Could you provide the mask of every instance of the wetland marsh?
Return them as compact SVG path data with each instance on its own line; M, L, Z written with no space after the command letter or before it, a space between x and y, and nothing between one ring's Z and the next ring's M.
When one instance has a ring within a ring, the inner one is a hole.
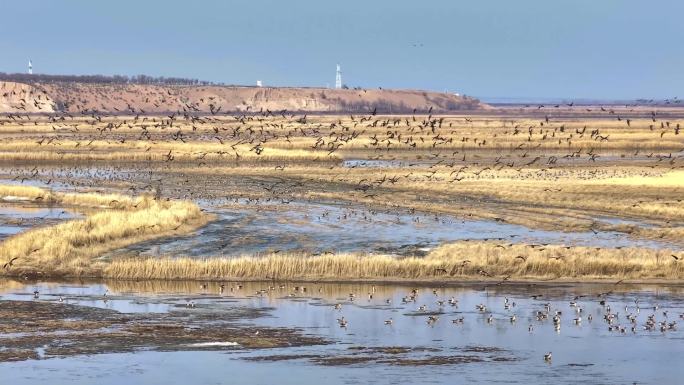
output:
M610 118L546 118L531 110L526 115L432 116L280 116L260 115L151 118L107 116L95 124L111 128L94 131L89 117L73 118L55 130L38 115L30 133L24 129L23 117L6 120L0 127L2 222L6 228L1 299L0 374L14 383L115 383L123 378L136 383L152 378L180 384L200 378L205 383L223 383L228 376L265 384L276 377L288 384L326 377L330 383L449 383L455 375L467 383L530 383L543 376L557 383L675 383L682 374L675 366L681 347L677 323L684 312L682 301L684 197L684 138L674 131L681 119L669 111L671 133L652 132L647 112L632 111L630 127Z

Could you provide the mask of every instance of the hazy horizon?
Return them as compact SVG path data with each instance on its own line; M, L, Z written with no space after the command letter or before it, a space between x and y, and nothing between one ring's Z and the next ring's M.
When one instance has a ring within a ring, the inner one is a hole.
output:
M25 72L29 58L33 60L34 72L56 74L145 75L194 78L230 84L253 85L260 79L268 86L292 86L333 87L336 63L341 63L344 83L350 87L414 89L455 92L486 99L501 98L527 100L585 99L602 100L665 99L675 97L684 85L679 69L684 62L684 51L676 48L684 38L684 31L679 27L678 15L684 14L684 3L669 0L647 3L634 0L594 2L583 0L566 5L537 0L468 2L430 1L420 5L405 1L378 1L368 4L355 0L332 7L327 3L305 0L285 4L274 0L221 2L216 0L205 1L201 6L188 7L182 1L148 2L121 1L114 4L76 0L55 3L45 0L28 2L4 1L6 32L0 39L1 72Z

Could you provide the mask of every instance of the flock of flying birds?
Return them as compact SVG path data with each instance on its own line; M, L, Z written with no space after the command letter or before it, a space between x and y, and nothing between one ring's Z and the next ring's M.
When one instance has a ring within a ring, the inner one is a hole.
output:
M182 145L164 152L159 162L136 162L125 171L106 172L100 175L76 169L55 174L40 167L18 167L9 171L13 179L20 182L39 180L49 185L57 179L66 180L71 185L92 185L94 179L134 180L132 191L160 190L165 174L152 181L154 163L169 167L188 163L204 169L241 160L246 152L252 152L251 163L272 143L295 145L297 140L306 139L309 148L331 156L352 147L365 151L365 162L391 162L408 153L410 158L403 163L406 173L375 177L369 172L368 176L349 183L346 178L350 169L365 167L363 162L341 162L335 158L320 157L317 164L340 171L330 176L330 182L379 203L383 187L395 185L401 180L417 183L445 182L457 183L467 179L478 179L483 173L507 169L540 177L553 177L563 163L579 159L590 164L601 160L600 145L611 140L610 135L600 128L572 127L554 121L553 112L547 112L535 123L512 122L481 137L460 128L473 126L475 117L448 118L433 114L432 108L404 116L380 116L376 108L364 114L352 114L347 117L313 118L306 114L264 109L232 113L212 96L205 96L194 102L186 101L174 112L163 116L153 116L128 102L125 109L102 107L103 111L83 108L80 113L60 112L38 117L28 114L0 114L0 124L23 127L19 138L33 135L37 149L56 150L59 155L74 152L97 152L95 141L116 144L139 141L146 143L143 152L151 154L156 145L167 143L218 143L223 149L182 153ZM290 166L289 160L275 160L273 165L276 176L268 175L255 181L243 177L243 188L258 190L260 197L248 192L242 196L248 203L276 201L288 203L297 196L296 191L305 191L323 179L319 176L308 178L302 175L277 177L278 172ZM637 110L628 105L623 109L585 107L586 112L614 119L629 128L634 116L649 117L648 128L655 139L680 143L681 123L660 117L668 112ZM202 199L211 191L217 195L225 192L224 178L196 183L196 176L180 172L180 177L166 183L186 198ZM669 169L684 168L684 147L664 154L641 150L637 142L631 156L649 167ZM615 171L600 167L577 170L576 177L589 179ZM49 96L40 94L21 95L20 105L45 103ZM32 134L29 128L47 122L52 128L52 134ZM492 140L515 140L516 145L506 150L491 145ZM63 104L66 111L82 108L86 101L72 100ZM573 111L581 111L582 107L569 103L566 107ZM561 107L539 105L536 109L542 111ZM579 141L596 145L571 146ZM227 198L235 198L241 194L234 190ZM5 136L2 140L10 142L18 137ZM447 179L437 171L447 169ZM679 104L681 100L674 98L667 103ZM174 97L172 89L167 89L168 97ZM489 156L482 150L495 150ZM550 193L561 189L547 188Z
M355 188L369 198L378 197L372 190L385 184L395 184L401 179L431 181L437 179L437 169L444 166L451 169L448 182L455 183L467 178L476 178L488 170L512 169L518 172L535 167L543 171L554 168L565 160L580 159L595 163L601 156L599 150L602 143L610 141L610 135L597 128L570 128L563 124L555 124L548 113L536 124L517 124L494 133L489 139L465 134L459 136L458 125L471 125L474 119L465 117L460 121L432 115L432 108L428 108L425 115L396 116L379 116L376 108L366 114L339 118L329 122L292 112L263 109L256 111L247 110L238 114L232 113L210 95L195 102L185 101L176 112L162 116L148 116L146 111L128 103L125 109L103 106L104 112L93 109L82 109L78 115L67 112L47 114L47 122L52 126L53 135L40 135L34 142L40 147L58 148L57 155L78 151L97 151L92 142L104 140L112 144L124 144L128 141L148 141L144 152L150 152L158 143L191 142L219 143L224 149L216 151L197 151L188 155L172 149L162 155L163 162L186 160L197 163L198 167L211 167L215 160L242 160L245 150L260 156L270 142L293 143L293 139L306 138L314 142L308 148L324 152L331 156L360 139L366 140L365 149L371 152L369 160L392 160L394 154L407 150L423 151L422 160L407 164L428 167L428 172L361 180ZM633 156L653 161L650 167L683 168L684 148L666 153L642 152L637 143ZM680 135L682 124L659 118L659 111L652 110L649 115L649 129L654 132L654 139ZM9 113L0 120L0 126L8 124L23 126L37 125L46 118L36 119L30 115ZM632 118L621 116L619 110L599 107L585 109L589 113L602 113L632 127ZM520 144L506 152L488 145L496 137L517 140ZM21 97L18 108L30 104L39 105L47 100L49 96L40 94ZM479 149L496 149L497 154L491 162L476 155ZM572 149L561 155L562 150L543 150L545 145L565 146ZM577 148L571 146L576 140L589 141L596 145ZM65 110L82 107L79 101L63 102ZM22 182L39 176L35 171L31 173L17 176ZM274 195L276 186L264 183L263 190ZM83 128L96 129L100 136L80 132ZM287 163L275 165L274 169L283 171ZM76 142L72 148L66 147L65 140ZM593 170L588 177L596 176L602 170ZM665 103L679 104L680 100L675 98ZM580 108L569 102L568 108ZM538 110L549 108L539 104ZM167 89L168 96L173 96L171 89ZM634 113L633 108L622 113ZM464 148L453 151L459 144ZM471 155L467 148L475 148Z
M36 126L46 119L52 125L53 135L43 135L34 141L39 146L60 146L63 140L76 140L76 146L63 152L88 149L95 140L102 140L123 144L127 141L148 141L147 153L159 142L182 142L201 141L219 143L224 149L211 154L216 157L239 161L245 148L260 156L268 144L277 141L292 143L294 138L307 138L314 142L309 148L332 155L359 139L367 139L366 149L372 152L369 160L393 160L391 150L421 150L428 153L422 160L407 164L427 167L428 171L412 171L403 176L361 179L354 188L370 198L376 198L373 189L397 183L400 178L429 181L437 178L436 166L452 168L448 183L458 183L468 176L475 177L488 170L512 169L520 172L533 166L551 170L563 159L576 159L584 155L584 160L595 163L601 156L597 148L611 137L597 128L571 128L555 124L548 113L536 124L516 124L502 131L499 135L522 139L521 143L510 150L510 154L499 154L491 163L483 164L481 158L469 157L468 151L449 151L459 142L470 148L487 149L488 139L465 135L458 138L455 121L432 115L432 107L423 115L395 116L379 116L377 110L324 122L305 114L264 109L233 114L215 101L211 96L193 103L188 101L176 111L165 116L148 116L144 110L128 103L124 110L115 109L114 115L92 109L81 109L80 114L54 113L37 119L30 114L1 114L0 125ZM666 332L676 330L677 324L673 317L656 305L644 309L636 300L633 306L622 309L612 309L606 298L611 293L602 293L596 299L601 309L600 321L605 322L609 331L619 333L636 333L642 330ZM574 297L567 309L553 308L548 302L535 311L527 330L532 334L538 325L551 324L557 332L565 322L575 325L594 322L593 315L586 312L582 297ZM441 298L434 289L433 309L424 304L417 307L416 314L424 314L428 326L436 324L447 308L458 309L459 301L455 298ZM486 324L501 322L516 324L522 315L516 312L516 303L506 298L502 306L505 316L494 312L484 304L478 304L475 310L484 316ZM649 130L658 138L681 135L681 124L660 118L657 111L650 112ZM684 148L670 153L643 153L643 158L655 161L651 167L662 166L672 169L684 167ZM564 155L543 155L543 143L571 146L574 140L592 140L596 147L574 149ZM260 182L260 187L274 198L296 187L305 187L304 182L293 182L279 181L275 183ZM621 116L619 111L603 107L585 109L589 113L604 113L631 128L634 118ZM47 101L47 96L39 94L20 98L17 108L25 110L30 103L39 108ZM403 306L415 306L423 300L415 288L401 300ZM41 177L40 169L36 168L18 174L15 179L23 182ZM209 152L196 152L191 159L201 167L210 167ZM170 149L163 157L163 162L170 163L176 161L179 154ZM350 320L341 315L337 322L340 327L350 327ZM97 129L100 138L79 131L84 128ZM450 320L456 327L467 321L463 315ZM293 295L306 294L306 287L297 287ZM358 301L357 294L349 293L348 302ZM682 101L674 97L665 103L677 105ZM473 118L464 117L461 122L467 125L473 123ZM344 303L336 303L333 308L341 313ZM367 295L369 301L374 301L375 287ZM391 318L383 322L390 327L396 322ZM277 288L273 287L255 293L261 295ZM278 164L274 170L284 170L287 165ZM545 361L552 361L550 352L543 356ZM601 171L589 171L588 179ZM549 108L540 104L537 110ZM119 132L123 128L129 129L128 133ZM220 292L225 291L225 285L221 285ZM566 105L574 109L574 102ZM641 153L637 148L633 157ZM358 163L346 167L359 167ZM138 133L131 136L131 129Z

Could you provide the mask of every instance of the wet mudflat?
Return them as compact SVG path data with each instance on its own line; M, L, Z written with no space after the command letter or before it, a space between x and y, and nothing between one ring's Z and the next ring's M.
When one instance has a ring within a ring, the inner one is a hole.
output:
M683 288L679 286L604 284L525 284L489 287L483 284L443 287L358 284L193 282L144 281L140 282L114 281L86 283L31 283L3 281L0 287L0 376L14 384L48 383L138 383L150 378L170 384L205 383L291 383L378 383L594 383L601 384L654 383L676 384L684 373L678 362L684 350L678 324L684 312ZM552 359L546 363L543 356L551 351Z
M191 349L210 349L239 347L243 349L266 348L326 343L322 338L309 337L292 328L275 328L248 326L246 322L264 316L266 310L234 304L221 307L219 298L215 298L217 307L206 303L195 304L193 299L168 297L151 299L129 296L115 296L110 299L107 289L100 295L95 294L100 286L89 286L86 294L78 294L70 287L62 287L61 294L41 294L37 288L33 293L19 292L0 299L0 336L2 347L0 351L0 362L6 362L65 357L88 354L131 352L141 350L173 351Z

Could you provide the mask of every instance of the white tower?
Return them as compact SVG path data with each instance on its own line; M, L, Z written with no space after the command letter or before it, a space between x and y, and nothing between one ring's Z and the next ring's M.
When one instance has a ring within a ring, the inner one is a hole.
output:
M32 63L32 62L29 58L28 67L28 74L33 74Z
M339 64L337 64L336 79L335 84L335 88L337 89L341 89L342 87L342 78L341 69Z

